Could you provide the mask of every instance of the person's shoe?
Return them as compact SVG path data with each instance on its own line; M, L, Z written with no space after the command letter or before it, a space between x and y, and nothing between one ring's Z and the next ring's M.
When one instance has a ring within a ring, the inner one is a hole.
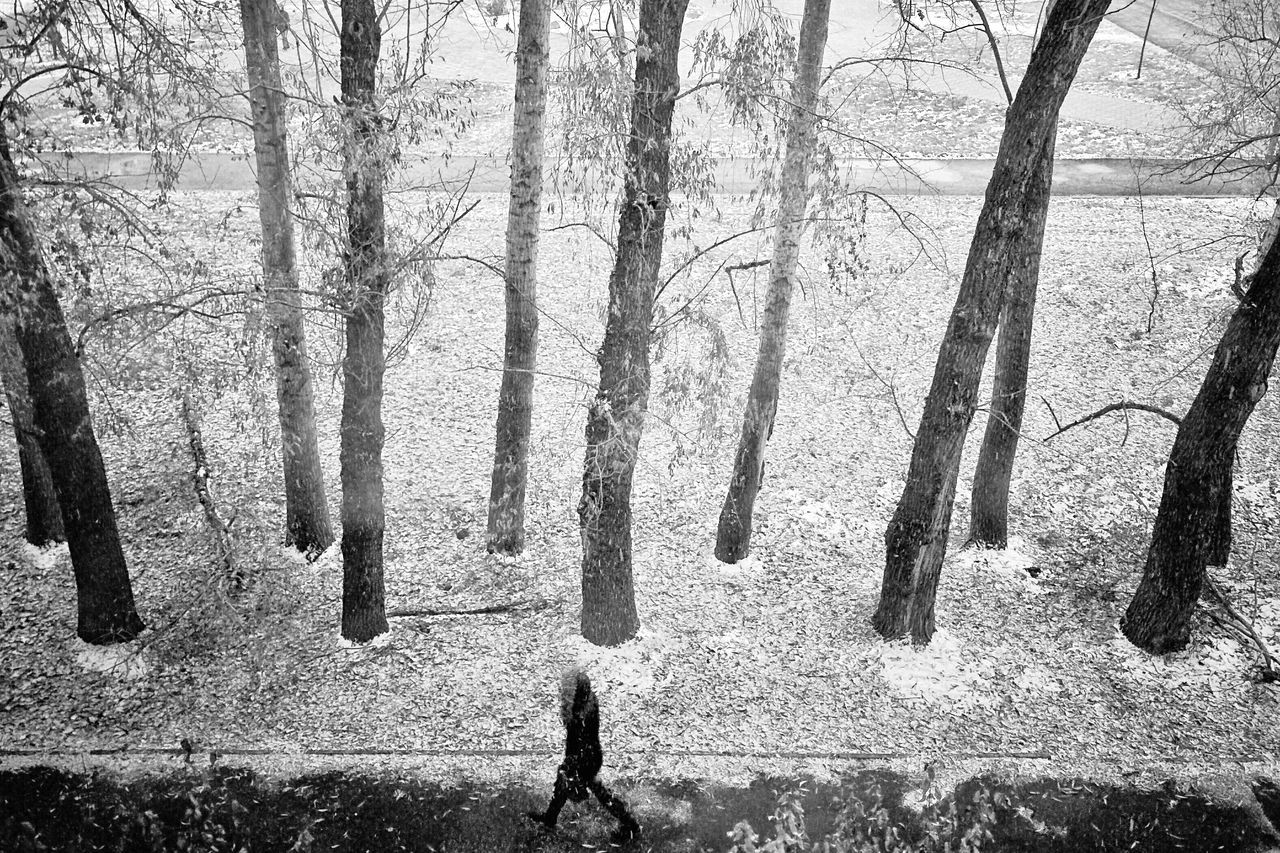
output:
M549 832L554 832L557 824L546 817L545 813L531 811L526 813L526 817L539 825L542 830Z
M610 839L613 844L624 844L637 838L641 832L640 824L633 822L620 824L612 833Z

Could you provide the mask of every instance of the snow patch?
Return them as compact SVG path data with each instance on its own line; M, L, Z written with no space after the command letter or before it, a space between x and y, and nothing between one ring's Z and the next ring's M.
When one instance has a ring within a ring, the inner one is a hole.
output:
M1227 637L1198 637L1182 651L1161 655L1151 655L1135 646L1123 635L1118 626L1109 645L1119 654L1121 667L1129 676L1142 683L1167 688L1182 686L1205 688L1214 693L1225 686L1242 682L1252 662L1237 640Z
M143 647L137 641L103 646L88 643L78 639L74 641L74 660L84 669L104 673L128 680L138 680L148 676L151 671L151 665L143 655Z
M910 699L922 700L931 704L955 704L971 692L978 677L975 673L966 670L962 663L963 654L959 640L944 629L938 628L928 646L916 647L908 640L888 641L878 645L875 651L882 663L881 676L898 695Z
M607 684L612 688L635 694L650 693L656 686L656 669L677 644L673 635L667 630L642 627L636 637L616 647L603 647L592 644L579 634L572 635L568 642L578 665L583 667L592 678Z
M285 545L281 545L279 549L279 554L287 561L299 565L310 565L304 553L292 546Z
M60 557L69 557L69 550L66 542L55 542L41 548L26 542L23 549L23 556L27 563L34 568L45 570L53 568Z
M748 556L734 564L724 562L715 557L713 553L705 558L705 564L727 578L739 578L757 575L764 569L760 560L754 556Z
M391 643L393 630L389 628L389 630L383 633L378 635L368 642L361 643L352 641L342 637L340 631L337 636L337 644L339 648L347 650L357 650L377 648L382 648L387 646Z
M1041 595L1047 592L1036 579L1029 574L1029 570L1037 566L1039 561L1026 553L1027 547L1025 542L1017 537L1010 537L1007 550L968 548L956 555L956 564L976 570L983 570L990 574L1012 582L1030 594Z

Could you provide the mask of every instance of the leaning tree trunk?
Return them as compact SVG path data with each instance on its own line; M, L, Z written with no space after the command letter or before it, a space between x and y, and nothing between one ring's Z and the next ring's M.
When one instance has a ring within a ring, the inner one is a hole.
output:
M603 344L599 353L600 386L588 413L582 497L578 508L583 546L582 607L582 636L598 645L617 645L635 636L638 626L632 572L631 487L647 405L650 382L649 346L654 297L661 260L666 215L669 202L671 125L679 85L677 66L683 18L689 0L641 0L638 43L648 49L637 51L634 96L616 260L609 284L609 310Z
M1022 199L1030 185L1046 143L1054 131L1062 101L1108 5L1108 0L1061 0L1055 4L1006 119L994 171L975 230L960 290L943 340L913 450L905 488L886 533L886 565L880 600L873 618L874 628L884 637L898 637L910 633L916 643L927 643L934 631L934 602L946 545L963 442L975 409L983 365L1003 303L1006 283L1013 269L1023 263L1012 250L1023 245Z
M986 546L1004 550L1008 541L1008 505L1010 485L1025 408L1035 303L1044 232L1051 194L1055 130L1046 142L1023 196L1023 245L1010 248L1014 258L1001 315L994 374L992 403L976 468L971 495L970 541Z
M275 0L240 0L259 190L259 210L263 241L262 260L267 309L272 328L286 506L285 543L313 560L332 544L333 538L317 442L311 373L307 358L290 204L292 193L284 101L279 62L277 23L282 13Z
M105 468L92 426L83 374L51 279L40 252L36 236L20 194L17 172L10 158L4 123L0 120L0 274L7 278L0 289L12 303L5 311L17 317L17 338L27 369L27 378L41 450L47 461L60 504L77 588L79 637L88 642L102 645L132 640L145 628L136 608L118 532Z
M821 65L827 37L830 0L806 0L801 26L795 75L792 85L792 112L788 127L772 260L756 365L744 413L744 421L728 491L719 518L715 556L723 562L736 563L749 553L754 502L762 482L766 443L772 434L779 394L781 368L784 357L789 310L809 195L809 165L816 140L816 112L818 107Z
M1120 624L1128 640L1149 652L1162 654L1184 649L1189 640L1191 618L1204 581L1207 565L1224 563L1230 550L1229 521L1233 468L1238 439L1252 411L1264 394L1280 340L1280 241L1273 239L1224 333L1200 389L1180 425L1167 463L1163 493L1142 578Z
M499 397L495 449L487 526L488 551L516 555L524 549L524 517L538 328L536 296L536 269L542 174L546 80L549 46L550 0L522 0L516 61L515 109L505 277L506 321L504 369Z
M26 525L25 538L32 546L43 547L55 542L65 541L64 527L51 472L40 448L28 383L25 364L18 341L13 316L0 316L0 373L17 442L24 496Z
M347 178L346 350L343 362L344 394L341 422L341 445L343 593L341 637L363 643L387 631L383 570L384 511L382 452L385 435L381 412L385 366L384 341L384 304L388 286L383 193L384 174L378 139L375 86L380 40L378 12L373 0L342 0L341 83L344 117L344 167Z

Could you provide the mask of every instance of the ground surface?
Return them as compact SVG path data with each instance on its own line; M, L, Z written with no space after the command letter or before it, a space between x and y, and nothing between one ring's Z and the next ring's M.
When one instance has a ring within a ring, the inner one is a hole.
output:
M727 246L668 287L662 303L671 312L709 282L693 323L673 324L660 349L651 421L636 484L636 572L642 636L621 650L591 649L576 636L578 549L576 526L583 406L592 388L609 251L583 229L548 230L543 251L541 370L531 476L528 554L512 565L483 554L481 542L501 344L501 291L492 273L460 261L439 270L429 318L391 368L386 401L389 608L454 608L523 601L512 613L456 618L397 617L386 641L364 649L341 649L335 636L341 578L336 549L313 566L286 560L274 547L280 509L271 434L266 376L239 380L234 355L253 346L244 326L195 337L210 368L197 384L206 398L206 441L257 586L238 602L222 595L185 473L189 465L172 390L173 356L94 341L91 358L133 378L99 398L102 434L141 611L154 630L121 670L105 674L74 637L74 598L66 562L40 569L15 549L5 573L0 743L27 750L176 746L182 737L218 749L557 749L553 688L562 665L584 660L601 686L609 751L628 772L642 774L692 752L1046 757L1057 772L1121 778L1216 769L1228 761L1261 773L1276 762L1276 689L1254 682L1251 652L1202 620L1188 652L1152 660L1119 639L1115 625L1137 581L1172 429L1160 419L1104 420L1041 444L1055 426L1045 400L1064 421L1125 397L1184 412L1227 309L1231 254L1223 245L1177 254L1238 230L1247 201L1148 199L1144 211L1161 293L1147 334L1152 274L1136 200L1059 200L1051 211L1032 380L1036 390L1013 494L1017 555L962 553L969 487L962 481L934 646L920 654L879 641L868 625L882 570L882 532L899 490L915 425L978 199L917 199L910 208L928 224L933 267L889 212L871 209L864 252L831 284L819 256L808 255L750 564L730 571L708 558L752 354L762 277L714 275L718 264L755 258L754 245ZM1280 606L1276 567L1276 403L1266 397L1248 427L1237 472L1237 557L1218 578L1274 645ZM220 277L252 268L255 223L249 198L206 194L183 198L163 218ZM322 451L336 502L338 386L332 380L333 339L321 314L314 325ZM463 222L452 251L487 256L505 215L502 197L490 196ZM17 479L3 481L5 541L19 541L21 514ZM701 245L743 222L731 207L722 222L700 221Z
M548 781L559 745L554 686L565 663L586 662L602 693L609 778L726 780L761 770L834 776L885 762L920 789L924 762L937 760L944 790L985 770L1149 787L1168 779L1231 778L1223 802L1246 803L1249 776L1280 773L1277 689L1256 681L1256 655L1202 617L1188 652L1153 660L1123 642L1115 627L1139 574L1173 430L1161 419L1111 417L1042 442L1062 422L1124 398L1185 412L1233 300L1227 288L1253 206L1246 199L1056 199L1049 223L1032 376L1034 393L1013 492L1016 547L1008 554L963 553L968 487L963 474L938 609L941 632L926 653L879 641L868 625L883 563L882 533L894 504L980 199L901 198L899 216L873 204L858 240L832 256L808 253L750 564L729 570L709 558L752 358L765 275L720 270L767 254L768 248L743 239L698 261L663 292L663 334L636 492L636 574L642 634L621 650L591 649L577 637L579 547L574 509L580 487L584 406L594 389L610 252L558 198L545 223L540 289L543 311L527 554L513 563L485 555L481 544L502 344L502 288L490 270L465 259L439 265L426 316L408 288L393 310L394 355L387 396L388 605L393 611L512 604L509 612L474 617L397 616L385 642L355 650L336 641L341 565L336 549L312 566L287 559L276 549L281 510L262 320L231 308L211 325L192 316L145 340L126 323L87 335L95 407L140 609L153 631L117 656L74 641L74 593L67 559L23 554L18 478L0 479L0 535L7 544L0 594L0 747L66 765L93 749L155 756L182 743L264 765L274 780L344 762L333 751L360 753L343 765L491 785L523 780L521 807ZM179 270L166 281L137 253L112 257L70 313L77 329L124 290L139 296L195 283L241 287L257 262L256 214L251 194L180 195L151 218L170 235ZM1174 153L1165 126L1128 120L1135 103L1167 110L1172 86L1196 87L1185 60L1155 52L1142 83L1121 83L1135 38L1105 26L1079 89L1098 122L1069 113L1058 148L1066 156ZM1268 395L1249 424L1237 468L1237 551L1215 577L1273 648L1279 640L1277 403ZM990 156L999 133L1000 91L946 80L849 105L882 138L910 140L908 153ZM190 466L175 397L176 376L198 393L217 487L256 583L240 598L225 592L187 478ZM337 318L316 312L310 330L330 502L337 510ZM498 262L506 199L483 194L447 246L449 254ZM670 243L668 270L690 251L747 226L748 209L739 199L721 198L722 215L697 218L693 237ZM506 91L493 82L478 121L455 149L490 153L507 134ZM322 239L304 280L314 289L332 260ZM733 154L740 140L709 123L708 144ZM0 447L0 470L17 471L12 447ZM599 843L603 825L587 822L584 840ZM972 460L983 423L978 417L965 460ZM53 780L54 799L79 783ZM624 788L643 804L643 780ZM515 833L514 815L492 824Z

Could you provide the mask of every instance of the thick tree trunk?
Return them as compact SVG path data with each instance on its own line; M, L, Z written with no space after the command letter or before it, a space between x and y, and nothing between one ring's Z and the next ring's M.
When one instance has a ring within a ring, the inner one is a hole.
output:
M17 442L24 496L26 525L25 538L32 545L40 547L65 540L63 522L50 470L39 445L34 413L27 380L26 367L18 340L13 316L0 316L0 373Z
M333 538L316 435L312 379L307 357L290 204L292 193L285 110L279 63L277 23L281 13L276 0L240 0L259 187L259 208L263 242L263 268L267 307L272 327L286 505L285 542L313 560L332 544Z
M1022 262L1010 249L1023 245L1022 199L1035 173L1046 142L1055 130L1059 110L1080 63L1108 5L1108 0L1060 0L1053 8L1007 117L993 175L976 228L959 292L941 347L913 451L905 488L886 533L886 566L879 603L872 622L882 637L901 637L909 632L916 643L927 643L934 631L934 602L948 535L959 463L965 436L975 410L982 369L1004 299L1005 286L1013 269Z
M145 628L138 615L120 541L104 465L92 426L84 379L63 314L20 193L16 169L10 159L7 139L0 123L0 274L7 278L0 291L14 300L5 312L16 315L18 341L27 369L27 378L40 445L59 498L77 588L79 637L90 643L107 644L132 640Z
M343 600L341 635L348 640L364 643L387 631L383 574L383 543L385 526L382 456L384 433L381 411L385 365L384 340L384 303L388 286L383 195L383 163L378 151L375 83L380 44L380 25L374 0L342 0L341 86L345 115L344 150L347 191L348 241L345 280L347 290L346 349L343 363L344 395L341 421Z
M549 51L550 0L523 0L520 6L519 32L516 59L515 113L512 146L512 178L507 229L507 250L505 274L506 323L504 368L498 406L495 449L487 527L488 551L516 555L524 549L524 516L537 342L536 269L541 190L545 108L547 95L546 75Z
M601 372L600 387L588 413L582 499L578 507L583 545L582 636L598 645L617 645L635 636L638 626L632 573L631 490L650 388L649 346L654 297L661 260L666 215L669 203L671 124L679 84L677 66L683 18L689 0L641 0L639 24L636 77L616 261L609 283L610 303L603 344L598 356Z
M1009 247L1015 261L1006 288L1005 303L1002 311L993 382L993 397L972 487L970 541L1000 550L1007 547L1009 491L1025 406L1036 294L1044 231L1051 194L1055 133L1051 133L1030 178L1024 198L1022 245Z
M1225 563L1230 547L1229 524L1233 466L1239 436L1258 401L1263 397L1280 341L1280 241L1272 240L1243 299L1228 324L1201 387L1179 427L1166 469L1163 493L1142 578L1121 622L1122 631L1134 644L1150 652L1162 654L1183 649L1189 641L1191 618L1201 591L1207 565Z
M785 159L780 180L780 195L770 275L756 365L744 414L744 421L728 491L719 519L715 556L723 562L736 563L749 553L754 503L762 482L766 443L772 434L778 401L782 363L784 358L789 310L809 195L808 181L810 162L816 139L816 113L819 97L821 65L827 38L830 0L806 0L801 26L795 75L792 86L792 110L787 133Z

